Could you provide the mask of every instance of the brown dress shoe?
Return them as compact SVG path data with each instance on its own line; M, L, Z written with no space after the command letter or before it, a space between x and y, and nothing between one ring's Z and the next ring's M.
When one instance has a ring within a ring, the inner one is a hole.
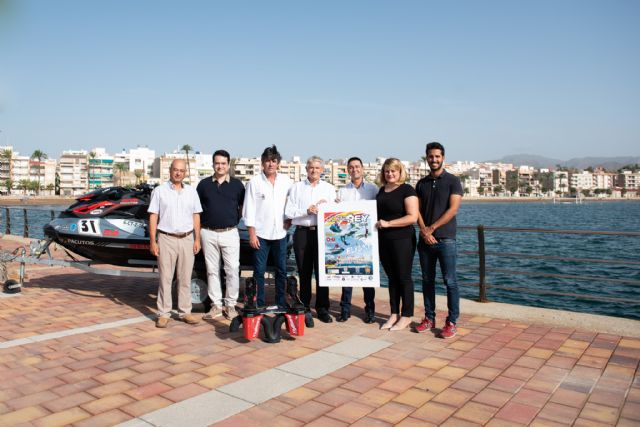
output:
M156 327L159 328L166 328L169 321L169 317L158 317L156 321Z
M181 320L188 324L194 325L195 324L199 323L199 319L190 314L187 314L181 318Z

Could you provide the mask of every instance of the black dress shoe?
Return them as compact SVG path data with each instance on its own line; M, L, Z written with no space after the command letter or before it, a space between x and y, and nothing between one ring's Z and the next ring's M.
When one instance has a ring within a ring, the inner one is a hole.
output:
M342 312L340 316L336 319L339 322L346 322L350 317L350 313L344 312Z
M366 313L365 315L364 322L368 324L376 323L375 322L375 314L373 313Z
M333 318L329 315L328 311L324 310L317 312L317 316L320 321L325 323L329 323L333 322Z

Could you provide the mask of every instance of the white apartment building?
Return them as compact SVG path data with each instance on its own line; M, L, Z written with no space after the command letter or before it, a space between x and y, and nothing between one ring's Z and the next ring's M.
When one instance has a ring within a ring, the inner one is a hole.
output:
M104 148L94 148L89 153L88 157L89 189L102 188L108 187L113 185L113 181L114 157L109 155Z
M640 187L640 172L633 172L628 170L624 170L624 171L616 176L616 186L617 186L626 190L638 190Z
M594 189L594 178L592 173L588 171L582 171L578 173L571 173L569 177L570 187L579 190L577 191L585 190L589 190Z
M565 193L569 191L570 186L569 185L569 173L566 171L556 171L553 173L554 177L554 190L562 192L560 193Z
M58 170L60 181L60 194L66 196L80 195L86 192L88 188L88 154L86 150L70 150L63 152L58 162Z

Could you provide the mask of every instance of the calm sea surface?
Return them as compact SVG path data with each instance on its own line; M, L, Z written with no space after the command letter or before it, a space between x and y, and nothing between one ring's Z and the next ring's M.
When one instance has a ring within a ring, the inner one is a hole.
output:
M591 299L521 292L491 288L487 290L488 300L495 301L640 319L640 237L493 232L485 231L486 252L515 253L524 254L524 257L505 257L487 256L487 269L505 269L527 273L522 274L487 271L486 284L514 288L527 288L535 292L548 291L577 294ZM476 226L480 224L499 227L605 231L640 231L640 202L586 202L582 204L554 204L550 202L520 203L485 203L463 202L458 217L458 226ZM478 297L477 255L461 253L465 251L478 251L476 230L458 230L459 253L458 270L462 297L473 299ZM30 236L42 239L42 226L51 219L50 209L62 210L62 206L40 206L41 212L30 210L29 217ZM11 233L21 235L23 229L22 210L11 209ZM413 275L416 290L421 290L421 274L418 259L416 254ZM585 276L585 279L548 277L541 277L534 274L548 274ZM5 231L5 213L0 211L0 233ZM565 260L536 259L537 255L560 257ZM596 259L604 262L576 262L575 258ZM438 293L444 293L444 288L438 275ZM623 298L625 302L611 302L605 298ZM615 264L612 260L629 262L633 265ZM616 283L615 280L637 282L633 284ZM380 297L386 297L386 291L381 291Z

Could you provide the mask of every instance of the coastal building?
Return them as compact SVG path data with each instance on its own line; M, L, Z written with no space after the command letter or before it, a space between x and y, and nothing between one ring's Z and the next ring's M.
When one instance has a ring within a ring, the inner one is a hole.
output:
M153 177L158 178L158 182L167 182L170 178L170 168L171 162L175 159L187 160L185 153L175 151L172 153L164 153L162 156L155 158L153 165ZM189 153L188 163L186 168L187 170L184 181L189 184L195 186L199 182L198 171L196 160L196 153ZM143 174L137 171L136 176L141 183Z
M556 194L561 195L569 191L569 171L555 171L553 174L554 189Z
M71 150L64 151L58 161L58 172L60 184L60 194L64 196L69 196L80 195L86 192L88 188L88 179L89 175L88 162L88 154L86 150Z
M94 148L89 152L88 159L88 171L89 177L88 184L90 190L97 188L103 188L111 186L114 184L113 170L114 158L108 154L104 148Z

